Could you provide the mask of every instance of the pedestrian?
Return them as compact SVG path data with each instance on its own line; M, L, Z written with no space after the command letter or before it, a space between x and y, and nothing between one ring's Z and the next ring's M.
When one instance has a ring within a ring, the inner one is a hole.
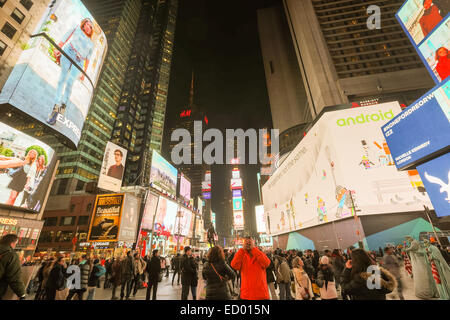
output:
M293 261L293 268L292 272L293 272L295 284L295 300L310 300L314 297L314 293L313 293L311 281L306 272L303 268L304 264L300 257L296 257Z
M390 272L383 268L377 266L375 261L370 256L367 252L362 249L354 249L351 254L351 260L347 261L345 270L343 272L341 279L342 290L346 292L355 300L386 300L386 294L390 293L395 289L397 285L395 277ZM375 270L379 269L381 278L380 281L380 288L376 288L375 283L373 288L369 288L367 281L374 273L368 268L370 267Z
M343 271L345 268L345 263L343 258L339 250L338 249L334 249L332 253L331 265L332 269L331 269L334 275L335 280L336 290L339 288L340 281L341 275Z
M166 276L164 277L168 278L169 276L170 264L170 260L168 256L167 256L163 259L165 259L166 265Z
M277 256L277 269L280 279L279 285L280 291L280 300L292 300L291 289L291 274L289 266L284 254L280 255L282 256ZM299 259L301 259L300 256Z
M117 287L121 285L122 269L122 261L121 257L117 257L112 264L111 269L111 277L112 291L112 295L111 300L115 300L119 299L116 295L116 291Z
M86 254L82 256L82 259L80 263L79 262L81 277L81 288L79 292L78 291L78 296L79 300L83 300L84 293L88 291L88 288L89 276L91 272L92 268L91 261L92 261Z
M215 246L210 249L208 256L208 260L203 267L202 274L203 279L206 281L206 300L230 300L232 298L228 281L233 279L237 276L231 267L225 262L225 256L221 246Z
M264 253L254 246L254 240L250 237L246 237L244 241L244 247L240 249L235 255L231 263L232 268L241 272L241 282L240 299L245 300L270 300L267 282L266 271L270 264L270 260Z
M90 274L88 282L88 296L87 300L94 300L95 293L95 289L100 286L100 277L106 273L106 269L101 265L99 259L95 259L93 262L93 266L92 271Z
M320 260L320 263L317 277L316 282L320 289L320 296L322 300L337 300L336 282L336 278L331 268L330 261L327 256L323 256Z
M148 275L148 280L147 289L146 300L150 300L150 293L153 286L153 291L152 300L156 300L159 277L161 270L161 261L159 255L159 251L155 249L154 251L153 249L152 257L146 266L146 271Z
M181 284L180 283L181 267L181 257L179 253L177 253L177 255L173 258L172 263L172 268L174 272L173 274L172 281L172 285L173 287L175 277L178 273L177 281L177 285Z
M66 287L66 279L65 274L66 274L65 270L63 257L61 255L56 261L50 273L45 287L46 291L46 300L55 300L57 291L62 290Z
M67 300L72 300L72 299L76 294L78 299L78 300L82 300L84 292L86 291L81 288L81 280L80 283L80 288L73 288L69 290L69 293L66 299ZM80 274L81 274L81 270L80 266L81 260L82 262L81 258L76 258L78 259L73 259L71 265L78 266L76 267L80 268Z
M137 292L140 288L142 284L142 275L143 275L146 268L146 263L143 259L140 254L136 252L133 257L134 259L134 269L135 273L133 281L134 286L133 293L133 297L135 297Z
M184 249L185 254L183 255L182 260L181 267L182 271L181 275L182 291L181 300L187 300L189 293L189 289L191 289L193 300L196 300L196 289L198 282L198 274L197 265L192 255L192 249L187 245Z
M114 258L110 258L105 261L104 266L106 271L105 276L105 280L103 288L105 289L109 289L111 286L111 268L114 261Z
M25 298L26 295L25 286L22 280L22 273L21 269L20 260L17 254L14 250L18 241L17 235L13 234L7 234L0 239L0 299L1 301L6 292L9 285L12 290L21 300Z
M267 282L271 297L271 300L279 300L279 298L277 294L275 285L277 284L276 279L275 272L275 268L271 253L266 254L270 261L269 267L266 270L266 276Z
M393 248L391 247L387 247L383 250L385 251L385 255L383 257L383 266L396 278L397 284L397 293L399 297L400 300L404 300L404 297L402 291L402 285L400 267L400 263L398 259L394 254Z
M121 273L122 271L121 278L121 295L120 300L124 300L124 296L128 301L130 298L130 296L132 288L132 284L134 277L135 272L134 269L134 263L133 258L131 255L131 251L127 251L127 255L125 258L122 262Z
M43 300L43 299L45 295L45 286L43 285L44 279L44 275L43 270L44 272L45 268L50 261L43 261L37 273L37 275L36 277L38 281L38 286L37 291L36 291L34 300Z

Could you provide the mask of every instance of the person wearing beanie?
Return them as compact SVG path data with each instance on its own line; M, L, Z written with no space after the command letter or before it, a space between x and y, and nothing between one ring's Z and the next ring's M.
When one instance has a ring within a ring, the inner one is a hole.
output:
M159 256L159 251L155 249L152 253L152 256L151 260L147 263L146 270L147 274L148 272L148 283L146 296L146 300L150 300L150 293L153 286L153 291L152 300L156 300L158 284L159 280L159 275L161 271L161 264Z
M319 271L317 276L316 283L320 289L320 295L322 300L337 300L337 296L336 285L335 277L331 269L330 260L328 256L322 256L320 259Z

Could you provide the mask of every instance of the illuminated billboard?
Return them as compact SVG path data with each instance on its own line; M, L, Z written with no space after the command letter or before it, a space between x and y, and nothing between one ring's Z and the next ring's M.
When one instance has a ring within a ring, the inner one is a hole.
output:
M121 219L119 232L119 236L118 240L131 243L136 241L139 214L140 204L140 199L130 194L125 194L125 196Z
M110 191L117 192L121 190L123 175L124 173L127 154L127 150L113 143L108 141L106 147L103 160L98 183L98 188Z
M407 169L424 160L433 154L449 146L450 136L450 78L443 84L432 90L417 100L401 113L383 126L382 130L385 137L394 161L398 169Z
M240 198L234 198L232 199L233 205L233 211L242 211L243 209L243 202L242 198L238 197Z
M177 169L174 167L167 161L157 152L153 149L150 177L150 182L154 188L164 191L172 195L172 196L176 196L177 176Z
M204 192L202 193L203 199L207 200L210 200L211 198L211 192Z
M191 183L181 172L180 177L180 196L186 200L186 201L190 199L191 193Z
M243 185L242 184L242 179L231 179L231 185L230 183L231 189L242 189Z
M57 159L55 152L52 148L36 139L21 132L0 122L0 204L37 212L41 210L56 165Z
M235 179L239 179L240 177L240 171L238 170L233 170L232 173L232 178Z
M157 206L158 202L158 196L148 191L148 193L144 209L143 216L141 224L141 229L152 230L153 228L153 224L152 226L154 216L156 213Z
M194 218L191 211L181 206L178 208L179 216L176 217L174 231L173 233L184 237L189 236L189 234L191 230L192 219Z
M172 234L174 234L176 217L177 215L178 207L177 203L167 199L167 198L160 196L158 204L156 216L155 221L155 230L156 228L156 224L158 224L165 228L164 229L168 231Z
M244 222L243 211L234 211L233 213L234 221L233 228L238 231L240 230L244 230Z
M52 130L61 135L73 146L77 146L81 136L81 132L88 112L95 87L107 49L107 42L103 31L87 10L80 0L57 0L52 6L47 9L28 43L22 45L23 51L12 71L0 94L0 104L9 104L42 123ZM101 120L102 114L96 116Z
M262 205L257 205L259 206L255 206L255 215L256 219L257 231L259 233L265 233L266 231L266 227L264 210L264 206Z
M425 204L431 207L431 203L424 189L418 184L414 176L409 177L408 172L398 172L383 136L381 127L402 111L397 101L370 106L333 111L325 111L296 147L263 186L264 211L268 216L268 234L281 234L352 216L393 213L422 211Z
M88 237L88 241L118 241L120 224L122 215L122 211L124 200L124 194L108 194L104 195L97 195L97 196L91 221Z
M242 197L242 190L240 189L235 189L237 190L232 190L232 195L233 199L235 197Z

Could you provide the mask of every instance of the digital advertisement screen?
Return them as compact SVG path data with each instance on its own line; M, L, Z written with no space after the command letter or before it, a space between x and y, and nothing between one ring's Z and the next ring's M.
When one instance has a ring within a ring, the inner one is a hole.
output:
M233 199L235 197L242 197L242 190L240 189L236 189L238 190L232 190L232 195Z
M450 72L449 62L450 56L448 50L450 49L449 24L449 20L450 16L449 12L450 6L448 0L407 0L397 12L396 17L405 32L418 52L425 65L436 83L439 83L447 78Z
M191 183L182 173L180 176L180 196L186 200L189 200L191 195Z
M416 101L410 106L383 126L382 130L385 137L393 158L398 169L414 167L415 163L425 159L429 155L442 149L448 147L450 139L450 78L438 87L433 89Z
M257 231L259 233L265 233L266 231L266 227L264 210L264 206L262 205L257 205L259 206L255 206L255 215L256 219Z
M380 128L402 111L398 102L390 102L371 106L324 112L313 126L270 178L262 187L265 211L268 215L268 234L280 234L313 226L356 215L367 215L423 211L423 205L432 206L429 198L421 184L417 180L417 175L411 175L407 172L398 172L390 151Z
M230 182L231 189L242 189L243 185L242 184L242 179L231 179L231 184Z
M233 205L233 211L242 211L243 209L243 202L242 198L234 198L232 199Z
M192 212L189 210L183 207L179 207L180 215L180 217L176 217L174 230L174 234L179 235L184 237L188 236L190 232L191 222L193 218Z
M211 181L203 181L202 184L202 191L211 191Z
M98 188L110 191L117 192L121 191L122 182L125 166L127 155L127 150L111 142L107 142L98 183Z
M202 193L203 199L207 200L210 200L211 198L211 192L204 192Z
M239 179L240 177L240 171L238 170L233 170L232 173L232 178L235 179Z
M156 189L159 189L165 191L171 195L176 196L177 179L177 169L174 167L167 161L157 152L153 149L150 177L150 181Z
M0 122L0 204L32 211L38 213L41 209L56 165L57 159L55 152L52 148L36 139Z
M450 152L440 157L436 158L417 167L419 173L438 217L450 216Z
M108 194L106 195L97 195L88 236L88 241L118 241L119 231L123 205L124 201L124 194Z
M77 146L81 136L81 132L89 109L94 90L103 62L107 49L107 41L103 31L87 10L80 0L56 0L52 7L49 7L32 34L36 35L23 45L23 51L12 71L0 94L0 104L9 104L34 118L64 137L73 146ZM44 34L53 40L53 45L47 38L39 34ZM59 46L63 53L55 46Z
M213 225L215 230L216 226L216 215L213 211L211 214L211 222Z
M240 231L238 230L244 230L244 222L243 211L235 211L233 212L234 222L234 230Z
M178 208L178 204L161 196L160 197L157 210L157 215L155 220L155 224L161 224L164 228L164 229L168 231L172 234L174 234L175 224Z
M134 196L129 194L125 194L124 204L123 209L120 226L119 235L119 241L130 242L132 243L136 241L139 214L140 204L140 199Z
M142 220L141 225L141 229L152 230L153 226L152 226L154 215L155 215L158 201L158 196L153 194L149 192L147 197Z

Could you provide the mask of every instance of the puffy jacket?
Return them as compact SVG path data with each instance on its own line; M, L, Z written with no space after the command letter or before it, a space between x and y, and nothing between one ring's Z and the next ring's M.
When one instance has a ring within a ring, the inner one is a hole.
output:
M345 268L345 264L343 258L339 256L336 256L331 259L332 266L332 270L335 277L338 282L342 273Z
M24 284L22 280L22 274L20 262L19 258L14 250L9 246L0 246L0 300L1 300L7 289L9 285L13 291L16 295L20 297L25 295L25 288Z
M333 272L329 269L327 270L319 269L317 276L316 283L319 286L321 299L325 300L329 299L333 299L337 298L337 295L335 279Z
M197 266L193 257L189 257L188 255L184 254L182 258L181 269L182 267L181 279L182 285L198 286L197 285L198 281Z
M242 248L235 255L231 263L232 268L241 272L241 298L245 300L269 300L269 294L266 276L266 270L270 263L270 259L261 251L258 248L254 247L250 253L246 250Z
M122 280L131 280L134 276L135 272L134 271L134 264L133 257L129 256L127 256L122 262Z
M226 261L221 261L212 264L208 262L204 265L202 272L202 276L206 283L206 300L230 300L231 298L227 280L234 280L236 276L235 272L224 262Z
M89 280L89 277L91 269L89 261L85 260L79 264L81 277L81 289L87 289Z
M351 269L346 268L343 272L341 279L342 290L348 294L351 295L354 300L386 300L386 295L392 292L396 288L397 284L395 277L388 271L380 266L381 278L380 283L382 288L378 289L369 289L367 285L367 279L373 274L369 273L363 272L353 275L352 276Z

